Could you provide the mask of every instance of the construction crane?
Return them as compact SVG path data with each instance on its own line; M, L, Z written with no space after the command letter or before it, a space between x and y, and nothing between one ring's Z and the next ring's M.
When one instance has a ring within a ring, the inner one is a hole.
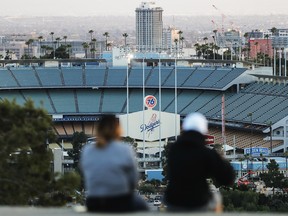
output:
M222 27L221 31L222 29L222 35L224 32L224 26L225 20L229 19L228 18L224 13L225 12L221 11L218 7L217 8L215 4L212 4L212 7L216 10L221 14L222 23ZM231 29L234 30L239 31L239 27L235 26L235 24L232 20L228 20L230 25L231 25Z

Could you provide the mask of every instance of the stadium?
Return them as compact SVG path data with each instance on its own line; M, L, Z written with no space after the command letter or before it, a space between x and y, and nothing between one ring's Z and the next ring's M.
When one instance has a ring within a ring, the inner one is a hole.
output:
M258 68L245 62L223 61L206 62L206 60L162 59L160 65L157 59L135 59L125 67L108 66L104 60L87 60L83 59L73 64L73 60L65 60L65 67L62 60L54 60L58 66L53 67L38 60L30 60L0 61L3 66L0 70L0 99L16 100L19 105L31 98L34 102L35 106L44 108L53 117L54 129L60 143L65 142L65 148L72 148L68 144L74 132L79 131L85 132L88 136L92 136L94 122L98 120L103 114L112 113L118 115L127 114L127 103L129 107L129 114L143 110L143 72L145 79L145 95L152 95L159 99L159 88L161 92L161 111L169 113L176 113L180 115L181 119L191 112L201 112L209 119L209 134L215 137L215 144L223 144L222 133L222 99L225 98L225 143L229 146L235 146L237 150L255 147L268 147L272 153L282 153L287 151L288 121L288 94L287 77L272 76L272 68ZM157 151L147 151L147 158L158 158L150 161L160 164L159 153L162 147ZM159 87L159 75L161 71L161 84ZM154 109L159 110L159 102ZM151 168L155 168L155 164L151 163ZM171 140L176 134L171 134Z

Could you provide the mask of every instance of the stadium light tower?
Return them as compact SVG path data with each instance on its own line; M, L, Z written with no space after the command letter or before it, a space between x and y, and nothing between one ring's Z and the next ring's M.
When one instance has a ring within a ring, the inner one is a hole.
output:
M144 100L146 92L145 94L145 52L146 51L142 50L142 92L143 112L142 117L143 125L145 125L145 104ZM143 168L146 168L145 157L146 159L145 154L145 138L146 140L145 130L143 130L143 140L142 144L143 150Z
M161 67L161 49L158 50L159 58L158 66L159 72L159 119L160 123L159 128L159 154L160 164L160 168L162 167L161 163L162 151L161 153L162 149L162 141L161 136L162 138L161 129L162 129L161 124L161 120L162 104L162 90L161 92L162 85L162 81L161 76L162 78ZM176 128L176 125L175 126Z
M250 157L252 157L252 142L253 132L252 128L253 118L253 114L251 111L250 114L249 112L247 116L250 117L250 130L251 134L249 135L251 136L250 139Z
M272 125L273 125L272 121L271 121L266 125L269 126L270 134L270 154L274 153L273 152L272 139L272 131L273 133L272 129Z

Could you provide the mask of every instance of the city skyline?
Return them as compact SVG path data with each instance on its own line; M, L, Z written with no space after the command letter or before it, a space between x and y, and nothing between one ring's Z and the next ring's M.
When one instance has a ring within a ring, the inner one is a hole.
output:
M39 3L39 0L13 0L1 2L2 9L1 12L1 16L94 16L127 15L131 16L135 15L135 8L139 6L142 0L133 0L111 1L89 0L82 0L80 5L79 1L75 0L60 0L62 1L51 0L44 5ZM158 5L164 9L164 15L184 15L193 16L208 15L219 16L224 13L226 16L237 15L258 15L281 14L287 14L286 9L288 5L287 0L264 1L262 0L244 0L238 1L238 5L230 0L181 0L177 1L167 0L154 0Z

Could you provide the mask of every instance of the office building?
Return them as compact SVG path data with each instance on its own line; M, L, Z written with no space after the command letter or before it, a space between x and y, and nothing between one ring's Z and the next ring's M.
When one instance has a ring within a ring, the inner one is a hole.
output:
M138 51L157 51L162 48L162 37L163 25L162 16L163 10L161 7L157 7L155 3L153 2L142 2L140 6L136 9L136 47Z

